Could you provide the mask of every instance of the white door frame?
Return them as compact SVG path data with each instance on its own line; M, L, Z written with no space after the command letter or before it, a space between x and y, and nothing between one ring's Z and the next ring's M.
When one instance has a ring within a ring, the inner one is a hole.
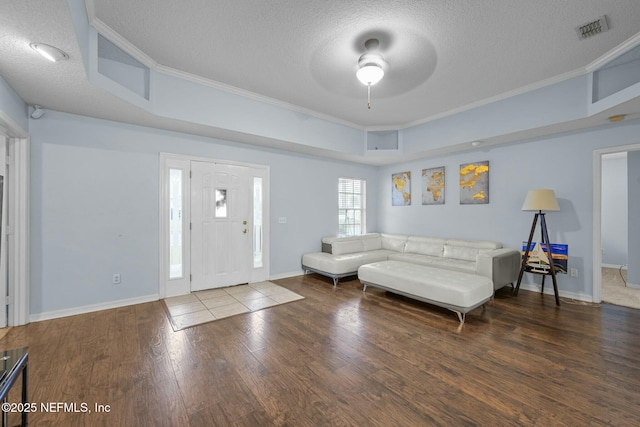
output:
M0 236L0 328L8 327L8 313L6 308L9 302L8 297L8 272L7 274L8 248L7 241L8 235L6 231L7 227L8 192L6 188L8 184L8 151L9 139L0 129L0 171L3 178L2 193L2 197L0 197L0 229L2 232Z
M632 144L634 145L620 146L594 150L593 155L593 274L593 293L592 298L593 302L600 303L602 298L602 225L602 161L603 155L617 153L640 150L640 144Z
M268 279L270 274L270 258L269 249L270 235L269 228L270 222L269 211L270 199L269 195L270 183L270 166L255 164L176 154L160 152L159 185L160 190L159 199L159 295L161 299L170 296L182 295L190 293L190 287L187 282L182 282L177 287L169 277L169 237L166 231L169 227L169 213L166 207L169 206L169 194L168 181L166 177L168 169L173 168L169 165L188 164L192 161L196 161L249 167L264 170L263 194L263 265L265 278ZM190 213L184 215L190 222ZM186 206L190 211L190 202ZM185 264L191 260L183 260Z
M8 262L9 296L8 301L9 305L8 326L14 326L23 325L29 323L29 295L30 289L29 272L30 268L29 259L29 226L30 216L29 201L30 197L29 190L30 143L28 133L7 115L0 110L0 131L8 137L8 156L7 160L8 178L4 187L7 192L7 230Z

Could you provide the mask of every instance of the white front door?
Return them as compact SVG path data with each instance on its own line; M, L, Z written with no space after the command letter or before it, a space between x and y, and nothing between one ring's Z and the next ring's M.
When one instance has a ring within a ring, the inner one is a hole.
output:
M250 281L253 255L252 234L252 168L244 166L196 161L191 161L192 176L191 185L191 291L215 288L246 283Z

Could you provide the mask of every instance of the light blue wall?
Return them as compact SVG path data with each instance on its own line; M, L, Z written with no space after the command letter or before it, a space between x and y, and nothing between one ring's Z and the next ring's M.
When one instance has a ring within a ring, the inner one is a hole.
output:
M381 168L378 185L381 190L378 209L380 230L384 232L404 233L455 238L484 239L497 240L510 247L520 248L523 240L527 239L534 213L520 211L528 189L553 188L562 210L546 214L551 242L569 244L569 268L579 269L579 278L572 278L562 274L559 278L560 290L588 300L593 292L592 256L593 244L593 149L640 143L640 123L635 121L579 133L570 134L523 143L482 149L475 151L432 159L416 161ZM490 203L486 205L460 205L458 181L460 163L490 160ZM445 166L446 182L445 205L425 206L421 205L421 169ZM412 206L391 207L391 173L412 171Z
M632 151L627 154L628 164L628 207L629 229L628 248L629 260L627 282L636 285L640 285L640 151Z
M166 152L269 165L271 172L271 275L283 275L299 271L301 253L318 250L320 237L337 233L337 179L341 176L365 178L368 184L368 230L447 237L497 240L516 249L527 236L533 215L520 210L525 193L532 188L554 188L562 211L547 214L551 241L570 244L570 268L579 268L579 278L560 276L560 290L588 299L592 293L592 158L594 148L640 143L640 122L628 122L590 131L379 168L320 159L223 141L48 111L42 119L30 121L31 147L31 314L35 314L156 294L158 290L158 174L159 152ZM490 205L459 205L458 172L460 163L490 160ZM421 168L446 166L446 204L442 206L421 206ZM413 205L405 207L391 207L391 173L412 171ZM122 273L123 283L117 286L110 283L114 272ZM287 224L278 224L278 217L287 217Z
M20 128L26 132L28 129L28 108L24 101L20 98L4 79L0 75L0 112L2 112L17 124Z
M158 254L159 152L165 152L268 165L271 179L271 275L279 275L300 272L300 254L320 250L320 237L337 233L337 181L340 176L364 178L368 184L368 223L372 229L377 229L377 171L376 167L319 159L240 144L49 111L40 119L30 121L31 156L31 315L35 314L156 294L158 290ZM112 285L112 273L122 273L122 285ZM278 217L287 217L287 224L278 224Z
M627 265L628 241L628 209L627 160L626 156L617 155L614 157L604 156L602 162L602 182L601 189L602 223L601 227L602 243L602 263L614 266Z
M258 136L341 152L359 155L363 155L365 134L363 130L325 120L306 114L246 97L233 93L161 73L152 71L151 99L152 103L151 111L157 115Z
M458 144L495 137L583 118L587 115L586 95L588 90L589 77L585 75L504 99L473 109L405 129L400 131L405 154L413 154Z

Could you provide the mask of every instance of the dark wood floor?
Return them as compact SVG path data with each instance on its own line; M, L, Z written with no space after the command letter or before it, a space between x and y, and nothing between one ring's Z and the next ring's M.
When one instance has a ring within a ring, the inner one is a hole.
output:
M454 313L370 288L363 296L358 280L345 280L334 290L329 279L314 274L275 281L304 296L303 300L174 332L171 328L161 301L14 327L0 342L0 349L28 346L30 351L30 402L68 402L109 405L110 413L32 413L30 425L179 426L319 426L505 425L640 426L640 311L604 304L601 308L567 303L557 308L552 297L524 291L514 298L506 288L483 310L472 311L461 328ZM17 390L11 393L9 402L18 402Z

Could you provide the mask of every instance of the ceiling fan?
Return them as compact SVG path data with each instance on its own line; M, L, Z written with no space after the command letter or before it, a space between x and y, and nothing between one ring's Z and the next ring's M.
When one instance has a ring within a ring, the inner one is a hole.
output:
M378 52L379 40L374 38L366 40L364 44L366 51L365 53L361 55L358 61L358 71L355 73L358 80L367 86L367 105L369 110L371 107L371 102L370 97L371 87L377 83L383 78L385 73L388 69L388 65L381 53Z

